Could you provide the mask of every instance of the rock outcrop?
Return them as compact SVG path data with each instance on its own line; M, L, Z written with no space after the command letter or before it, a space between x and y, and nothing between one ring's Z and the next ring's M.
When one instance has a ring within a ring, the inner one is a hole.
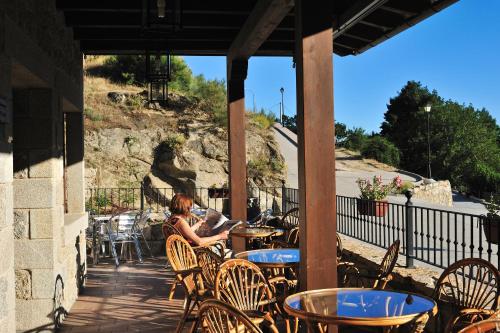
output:
M111 92L104 89L99 95L87 100L89 107L95 110L105 105L107 112L99 121L92 121L88 116L86 120L85 151L87 187L138 187L144 181L149 199L163 203L171 198L171 191L167 193L164 189L171 188L185 192L195 193L195 188L221 187L227 185L228 177L228 164L227 131L215 123L208 112L202 109L198 102L176 94L170 94L171 103L168 108L149 109L141 103L136 110L129 107L143 96L140 92L120 92L115 85ZM280 187L284 178L284 163L277 144L271 131L260 127L259 124L248 118L245 135L247 144L248 180L249 186ZM198 197L200 205L205 203L205 197ZM108 82L106 88L110 88Z

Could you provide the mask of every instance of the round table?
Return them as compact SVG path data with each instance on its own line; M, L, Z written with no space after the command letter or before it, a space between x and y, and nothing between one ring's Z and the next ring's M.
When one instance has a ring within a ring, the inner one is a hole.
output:
M284 234L286 230L269 227L249 227L245 228L235 228L230 232L230 236L244 238L246 239L246 243L253 239L258 240L257 242L258 248L261 247L262 240L269 237L274 236L280 236Z
M299 264L300 260L300 253L299 249L263 249L259 250L256 250L241 252L234 256L239 259L244 259L254 263L258 266L262 268L283 268L295 266Z
M355 288L334 288L328 289L306 291L292 295L286 298L284 306L286 312L290 315L305 320L308 324L317 323L336 325L348 325L367 326L388 327L402 325L421 319L424 326L427 319L422 317L430 313L437 314L437 304L430 298L410 293L382 290Z
M233 236L245 238L266 238L272 236L279 236L283 235L285 231L282 229L273 228L269 227L249 227L245 228L235 228L229 233Z

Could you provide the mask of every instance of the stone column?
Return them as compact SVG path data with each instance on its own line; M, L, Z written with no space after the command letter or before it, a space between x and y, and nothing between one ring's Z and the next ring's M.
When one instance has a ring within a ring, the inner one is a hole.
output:
M12 100L11 73L11 66L10 59L0 53L0 161L0 333L11 333L15 332L15 290L14 267L14 241L12 225L13 221L13 198L12 183L13 177L12 140Z
M54 290L60 253L64 222L63 191L63 161L62 157L63 131L59 97L52 89L25 89L14 91L13 99L14 111L14 216L16 293L16 314L17 330L23 331L43 327L49 329L53 327Z

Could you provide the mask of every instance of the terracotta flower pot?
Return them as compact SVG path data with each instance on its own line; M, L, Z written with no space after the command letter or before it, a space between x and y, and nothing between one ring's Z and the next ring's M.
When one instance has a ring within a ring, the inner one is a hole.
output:
M358 211L361 215L365 215L378 217L382 217L386 215L389 207L389 203L385 200L375 201L359 199L357 201L357 205Z
M499 228L500 220L500 216L491 214L488 214L483 220L483 230L485 234L486 238L486 240L490 243L494 244L498 244L499 242L499 234L500 232Z

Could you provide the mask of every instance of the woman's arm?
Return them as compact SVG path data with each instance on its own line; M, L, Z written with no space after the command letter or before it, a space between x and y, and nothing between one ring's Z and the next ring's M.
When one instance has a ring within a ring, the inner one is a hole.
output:
M208 237L199 237L184 219L180 219L178 223L178 229L182 234L185 238L191 241L196 245L201 246L215 242L219 240L227 239L228 232L223 232L217 235L212 236Z

